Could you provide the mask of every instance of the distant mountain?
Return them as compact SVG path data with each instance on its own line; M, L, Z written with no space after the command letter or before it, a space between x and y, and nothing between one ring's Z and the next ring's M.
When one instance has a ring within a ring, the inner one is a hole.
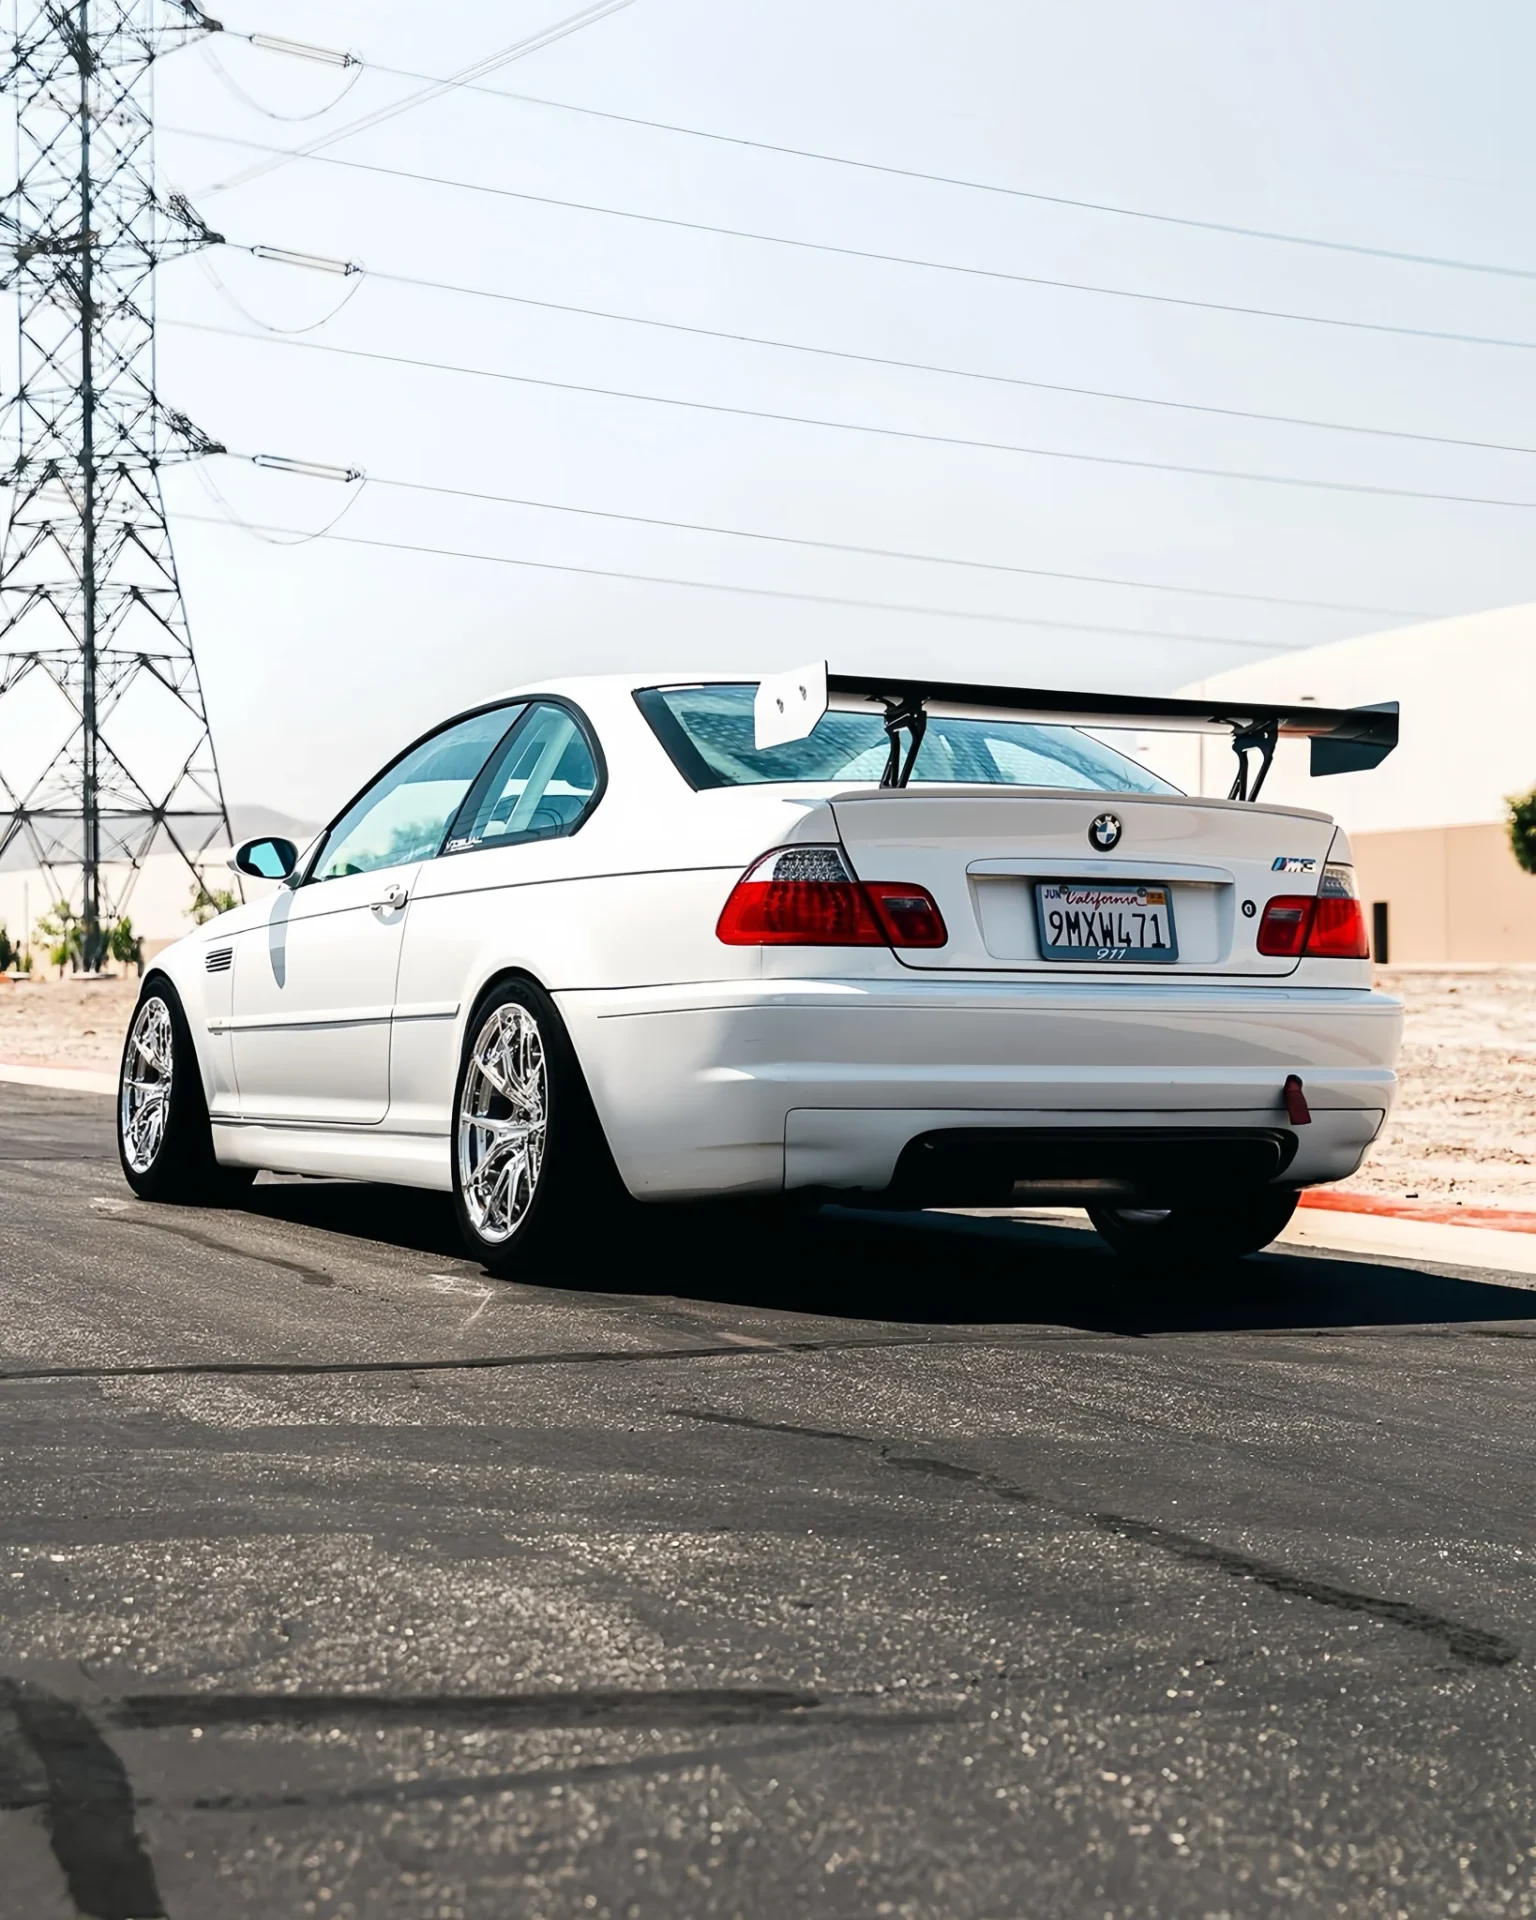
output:
M236 803L229 808L233 843L264 835L274 835L291 839L302 850L319 831L317 823L301 820L276 809L257 804ZM25 838L19 837L0 856L0 873L32 869L35 863L35 855ZM162 838L153 849L151 857L175 858L170 843Z
M290 839L302 848L318 830L317 823L302 821L276 809L262 805L236 802L229 807L232 835L236 843L262 835L273 835Z

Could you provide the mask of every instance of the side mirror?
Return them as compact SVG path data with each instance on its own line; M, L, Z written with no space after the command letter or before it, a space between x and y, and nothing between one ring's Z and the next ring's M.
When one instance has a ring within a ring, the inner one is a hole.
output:
M244 842L235 849L229 863L232 869L249 876L269 880L283 880L292 874L297 864L298 848L287 838L264 836Z

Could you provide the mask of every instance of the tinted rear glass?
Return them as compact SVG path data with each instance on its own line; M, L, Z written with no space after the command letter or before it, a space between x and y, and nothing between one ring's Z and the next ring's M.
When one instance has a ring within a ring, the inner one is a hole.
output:
M754 743L754 683L642 690L635 697L681 773L696 788L772 783L878 783L888 755L881 714L828 712L807 738L759 752ZM1130 758L1076 728L1019 721L930 717L911 782L1036 787L1098 792L1173 793L1179 791Z

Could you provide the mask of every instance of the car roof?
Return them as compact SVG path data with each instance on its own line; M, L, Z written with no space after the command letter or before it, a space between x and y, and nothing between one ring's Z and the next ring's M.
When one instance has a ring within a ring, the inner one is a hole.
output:
M553 676L536 681L530 681L492 696L489 704L505 700L523 699L544 694L558 694L580 702L584 694L597 696L631 692L650 687L671 687L709 684L732 685L754 684L764 677L761 670L724 671L718 669L709 671L657 672L636 672Z

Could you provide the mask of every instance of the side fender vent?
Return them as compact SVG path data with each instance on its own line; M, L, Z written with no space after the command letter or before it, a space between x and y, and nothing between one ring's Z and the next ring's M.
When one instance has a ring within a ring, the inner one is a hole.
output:
M233 948L227 945L209 949L205 956L205 969L209 974L227 972L232 968Z

